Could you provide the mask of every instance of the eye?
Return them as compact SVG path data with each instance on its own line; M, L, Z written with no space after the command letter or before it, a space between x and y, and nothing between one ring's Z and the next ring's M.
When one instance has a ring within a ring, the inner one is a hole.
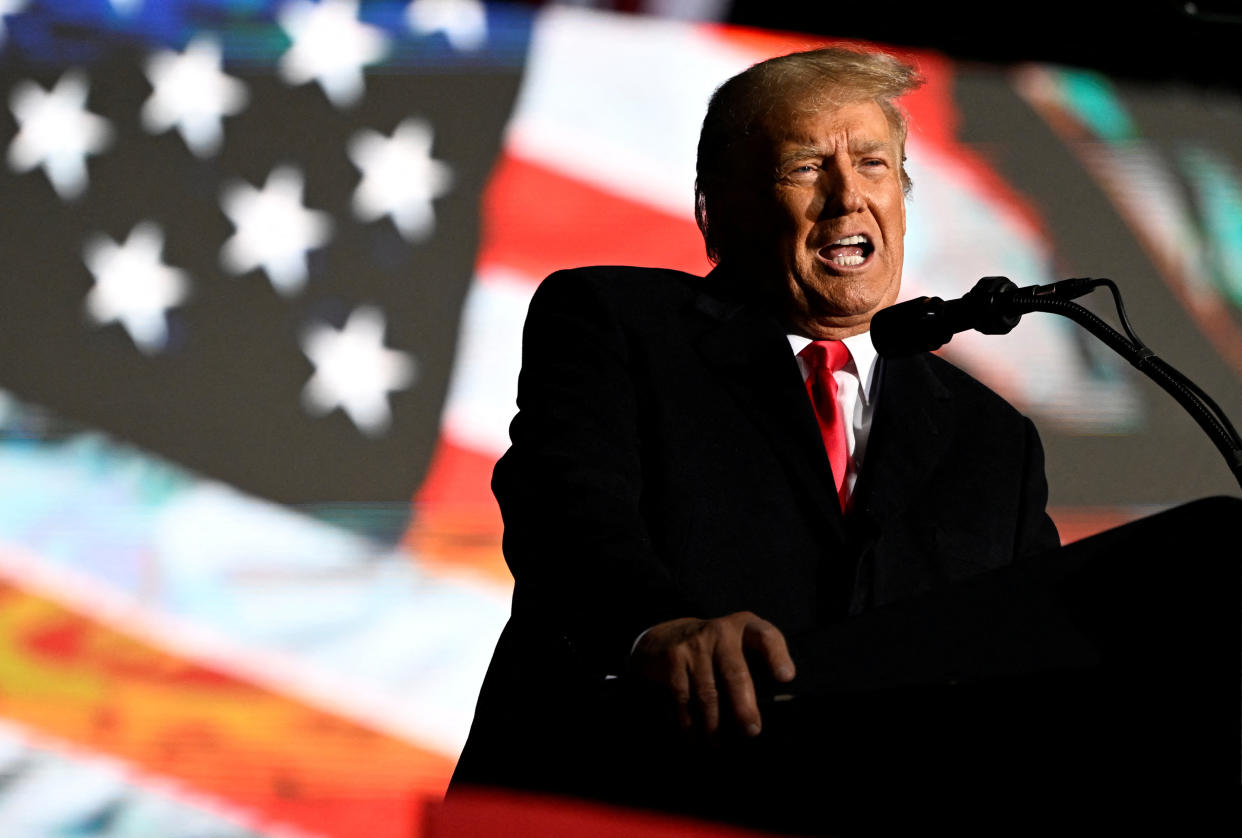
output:
M820 169L819 165L815 163L802 163L793 165L786 169L782 179L788 181L796 183L804 183L814 181L818 176Z

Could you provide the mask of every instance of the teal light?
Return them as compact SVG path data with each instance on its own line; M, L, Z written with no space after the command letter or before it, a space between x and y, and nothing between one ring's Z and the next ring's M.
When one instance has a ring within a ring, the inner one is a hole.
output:
M1242 181L1235 170L1218 155L1205 148L1193 147L1180 154L1180 162L1194 195L1195 202L1199 209L1206 253L1213 282L1237 309L1242 309Z
M1109 80L1101 74L1082 70L1060 69L1056 73L1064 104L1076 115L1078 119L1100 139L1112 142L1133 139L1138 132Z

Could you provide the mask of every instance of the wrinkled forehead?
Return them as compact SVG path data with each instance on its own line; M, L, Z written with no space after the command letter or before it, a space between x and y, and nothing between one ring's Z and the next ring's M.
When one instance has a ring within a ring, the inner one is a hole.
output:
M751 134L750 153L758 161L780 152L780 148L793 144L810 146L822 143L834 132L849 125L851 142L865 144L869 146L892 143L899 154L902 150L894 119L881 101L865 96L842 96L839 91L829 91L821 95L788 98L772 104L761 117Z

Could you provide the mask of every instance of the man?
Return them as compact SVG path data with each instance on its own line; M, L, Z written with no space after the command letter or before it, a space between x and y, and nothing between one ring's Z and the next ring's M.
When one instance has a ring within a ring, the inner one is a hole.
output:
M765 61L723 84L709 104L698 149L697 216L716 269L706 278L646 268L594 268L555 273L536 292L528 316L512 448L497 465L493 485L505 519L505 555L516 580L512 616L496 651L454 784L510 785L628 799L618 788L644 772L644 756L631 748L624 685L649 684L691 740L729 743L762 736L760 701L797 675L787 642L858 613L1057 546L1057 534L1046 514L1042 451L1031 423L983 386L935 356L880 362L867 335L872 316L899 295L906 221L905 120L894 101L920 83L912 67L886 55L827 48ZM814 353L838 356L839 370L823 368Z

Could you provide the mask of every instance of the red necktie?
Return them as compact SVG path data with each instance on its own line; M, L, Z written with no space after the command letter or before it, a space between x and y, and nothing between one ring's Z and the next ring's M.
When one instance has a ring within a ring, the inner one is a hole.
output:
M845 480L848 453L844 421L837 399L837 385L833 374L844 367L850 357L849 350L842 341L813 341L799 353L808 370L806 386L818 423L833 475L841 508L845 509L847 496Z

